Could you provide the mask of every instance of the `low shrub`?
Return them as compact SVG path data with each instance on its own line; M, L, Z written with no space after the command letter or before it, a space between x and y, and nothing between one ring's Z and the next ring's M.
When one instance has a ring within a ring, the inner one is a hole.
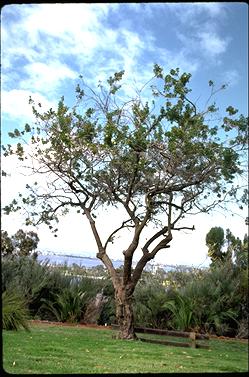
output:
M134 310L135 326L141 326L157 328L163 328L167 326L168 316L166 311L163 306L167 298L165 287L162 285L155 279L151 277L148 277L142 281L138 283L134 295Z
M2 294L2 328L6 330L18 330L23 327L25 330L29 331L28 321L29 317L29 313L27 308L27 304L26 300L22 297L20 293L6 290Z
M85 297L85 292L79 290L77 286L72 288L68 288L53 296L53 300L47 300L43 298L41 300L43 303L41 309L43 308L47 311L51 312L54 316L57 321L66 322L79 322L82 316L83 308L85 305L87 300Z
M181 296L180 294L175 297L175 300L170 300L163 304L163 308L168 310L172 313L172 317L170 321L169 322L169 326L177 330L184 331L190 331L194 326L193 309L192 304L189 298L187 297Z
M103 294L107 299L102 309L98 322L99 325L105 325L105 324L109 325L113 323L115 323L116 316L115 297L114 288L110 279L111 278L106 278L101 281L102 285L102 292Z

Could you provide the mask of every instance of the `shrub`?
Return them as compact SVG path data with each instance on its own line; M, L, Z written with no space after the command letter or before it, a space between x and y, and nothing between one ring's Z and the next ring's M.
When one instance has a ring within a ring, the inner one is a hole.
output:
M158 282L156 278L149 276L147 278L140 282L136 288L134 295L134 308L135 326L144 326L158 328L163 328L166 326L168 318L166 314L166 310L162 307L164 303L167 298L165 288Z
M107 324L109 325L115 322L116 316L115 298L114 289L113 285L109 277L105 279L101 280L102 286L102 291L103 295L107 298L107 302L105 302L100 315L98 322L99 325L103 325Z
M2 328L6 330L17 330L23 328L29 332L29 328L28 323L29 313L27 307L27 303L23 297L19 293L5 290L2 294Z
M63 275L56 269L51 269L46 262L42 264L30 257L27 257L3 258L2 263L2 290L9 290L14 291L18 290L28 302L28 306L31 316L36 316L43 313L39 310L42 304L41 298L45 298L49 300L55 294L68 287L70 283L71 278Z
M193 276L193 279L185 287L181 287L179 290L180 295L191 302L192 308L192 324L194 324L197 330L207 331L216 333L218 335L234 335L237 327L237 321L240 308L240 298L238 294L239 280L234 268L228 263L224 264L218 265L206 271L202 276L197 278Z
M193 310L193 306L189 298L187 297L182 296L179 294L180 295L176 295L175 300L172 300L167 302L163 304L163 308L167 309L173 314L172 318L169 323L172 327L174 330L188 331L192 329L194 325Z
M57 321L66 322L76 322L80 321L82 314L83 308L86 303L85 292L81 291L77 286L65 289L59 293L54 295L53 300L47 300L43 298L41 300L43 303L43 307L52 313L55 317Z

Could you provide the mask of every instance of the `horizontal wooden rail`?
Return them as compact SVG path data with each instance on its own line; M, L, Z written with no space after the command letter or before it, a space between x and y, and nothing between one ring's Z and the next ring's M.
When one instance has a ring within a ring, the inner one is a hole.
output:
M138 333L144 333L161 335L170 336L181 337L186 338L190 338L190 332L173 331L169 330L157 329L139 327L135 327L134 330ZM205 334L203 334L195 333L196 337L196 339L201 340L209 340L209 336ZM119 329L119 325L113 324L111 325L113 330L117 330Z
M209 346L205 344L201 344L197 343L193 344L189 342L184 342L168 341L152 339L144 338L140 338L139 336L139 340L143 341L144 342L159 344L166 345L170 345L178 347L182 347L197 348L202 348L209 349Z
M210 347L206 344L202 344L196 343L196 339L203 340L209 340L209 336L205 334L201 334L193 332L170 331L170 330L155 329L149 328L135 327L134 329L136 333L144 333L151 334L168 336L184 338L190 338L192 342L183 342L164 340L144 338L139 338L140 341L158 344L169 345L180 347L204 348L208 348ZM119 325L113 324L112 323L111 327L114 331L119 329Z

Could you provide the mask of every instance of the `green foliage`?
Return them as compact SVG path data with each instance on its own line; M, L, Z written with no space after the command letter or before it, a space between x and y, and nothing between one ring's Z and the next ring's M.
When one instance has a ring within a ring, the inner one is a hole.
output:
M230 261L231 264L233 259L236 266L240 268L244 269L248 268L248 237L247 233L242 241L238 237L236 238L229 229L226 229L226 233L224 236L224 230L220 227L212 227L206 236L206 245L209 247L208 254L212 261L211 266L217 263Z
M51 300L47 300L43 298L40 299L43 303L41 310L44 308L50 311L56 317L57 321L66 322L79 322L81 318L84 305L85 307L86 301L85 297L85 293L77 288L77 287L72 288L68 288L57 294Z
M49 299L52 295L66 288L70 283L69 277L63 276L58 270L51 270L46 263L41 265L38 261L26 256L27 257L3 258L2 263L2 291L8 290L17 291L27 300L28 307L31 315L34 316L39 312L41 305L41 298L45 298Z
M104 295L113 296L113 293L107 285L110 285L110 282L100 281L86 277L75 278L74 276L71 276L69 286L61 290L57 293L51 294L49 299L41 298L42 304L38 313L43 315L49 313L51 314L53 319L63 322L79 322L83 318L87 305L96 295L96 294L102 290ZM110 317L113 316L113 301L109 300L105 305L102 311L99 321L100 324L110 323Z
M176 268L172 270L167 272L164 280L167 287L167 290L172 290L174 291L189 284L190 283L194 280L201 280L203 277L205 273L202 269L191 267L176 266Z
M5 257L2 262L2 291L18 291L22 297L26 300L29 313L32 317L47 320L69 321L76 322L80 320L84 313L87 303L99 292L103 289L103 294L111 299L105 305L100 320L101 324L111 323L111 317L113 318L114 293L110 280L105 278L101 279L88 277L85 271L81 271L76 270L66 266L58 267L49 267L47 263L42 264L30 257L19 257L11 258ZM102 268L96 270L96 276L98 277L97 271L103 274ZM89 271L90 275L94 275L94 271ZM81 275L77 275L79 271Z
M229 262L218 264L206 272L202 279L193 279L187 286L180 288L181 295L188 298L192 303L194 323L197 328L207 331L213 331L219 335L234 334L234 330L237 326L237 321L240 310L240 302L241 298L238 293L239 291L239 281L235 270Z
M184 331L190 331L193 327L193 306L190 300L187 296L181 296L179 293L175 298L174 300L168 301L164 304L163 303L163 308L166 309L170 310L172 314L172 318L170 322L170 324L174 329Z
M113 285L110 278L109 277L104 279L101 282L102 287L101 291L102 293L107 299L100 314L100 316L98 320L98 324L100 325L104 325L106 324L110 325L115 322L116 318L115 297L115 293ZM101 273L101 268L100 271Z
M134 308L136 325L161 328L172 328L178 330L192 330L203 332L211 332L221 335L235 336L237 334L241 333L245 334L244 325L247 317L248 307L248 270L242 270L228 260L216 264L211 268L203 270L190 268L186 269L180 268L163 274L159 276L148 277L140 282L135 293L135 301Z
M249 235L245 234L243 240L240 240L237 236L237 238L233 235L229 229L227 229L226 232L227 252L228 253L234 257L235 263L236 266L241 269L248 269L248 236Z
M155 279L151 279L147 278L145 281L144 279L137 285L134 297L134 309L135 323L137 326L157 328L164 328L167 324L167 316L165 311L163 305L166 299L166 295L165 288Z
M27 307L27 303L21 294L16 291L7 290L2 293L2 328L5 330L18 330L23 328L29 332L28 318L29 320L29 313Z
M212 227L206 236L206 244L208 247L208 254L211 259L213 262L217 260L223 260L225 254L221 251L225 241L224 234L224 230L220 227Z
M10 237L8 236L8 232L3 230L1 230L1 256L10 255L12 255L13 251L14 251L14 247Z
M233 265L228 261L215 264L212 268L204 270L179 268L174 271L158 273L154 275L148 272L144 273L135 290L133 308L134 306L135 325L156 328L164 328L210 332L220 335L231 335L242 334L245 338L248 307L248 270ZM45 264L41 264L29 257L20 258L4 258L2 262L2 292L14 292L25 301L31 317L49 320L79 322L84 314L88 302L101 291L108 299L101 312L98 324L112 324L115 320L115 307L114 290L110 278L106 278L102 268L80 272L75 266L71 268L66 266L52 268ZM102 275L102 279L96 278Z
M20 228L14 235L10 237L6 231L1 230L1 253L2 257L13 255L24 256L31 255L34 250L36 249L39 242L39 238L37 234L33 231L25 232ZM34 252L33 255L35 257L38 255Z
M21 159L28 158L22 141L23 136L30 137L34 148L33 158L42 165L56 174L56 181L51 182L51 187L57 186L58 201L51 193L43 193L36 187L28 187L29 192L28 198L15 199L4 209L6 213L19 210L23 207L31 209L26 220L28 224L46 223L56 235L57 228L53 224L72 207L77 207L81 213L83 206L95 210L98 206L120 204L126 200L131 201L139 213L147 208L140 196L148 197L149 192L152 196L149 221L155 221L158 214L165 211L165 205L157 203L168 203L169 190L175 198L182 194L184 211L190 210L195 202L206 211L213 207L207 204L207 197L215 203L215 197L209 193L214 191L221 202L228 193L237 200L239 192L231 185L237 174L241 174L240 160L246 148L247 119L242 115L236 120L237 110L230 106L226 108L228 115L221 126L227 136L231 130L231 136L228 144L217 137L219 126L209 126L207 117L218 110L214 103L206 109L199 111L190 95L191 91L189 87L191 74L185 72L181 73L179 68L171 69L167 75L158 64L154 64L152 79L144 86L135 98L123 99L116 94L122 91L124 71L117 72L110 76L105 85L100 83L97 90L88 86L83 79L76 87L76 105L70 109L64 102L63 95L56 110L51 109L43 113L30 97L30 103L37 121L37 126L32 128L26 123L23 130L15 130L10 135L15 139L20 139L17 149L9 145L3 147L5 157L14 154ZM148 90L147 84L152 81L151 96L146 92L148 100L144 102L142 91ZM75 199L66 200L62 193L69 189ZM214 92L214 83L210 79L211 98ZM156 105L154 97L159 97Z
M239 321L238 322L238 330L237 337L243 339L243 338L248 339L249 330L248 323L248 314L247 317L243 318Z

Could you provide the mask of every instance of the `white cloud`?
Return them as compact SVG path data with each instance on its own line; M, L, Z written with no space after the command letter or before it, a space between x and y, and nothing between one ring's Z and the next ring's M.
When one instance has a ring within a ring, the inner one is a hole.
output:
M150 6L135 3L133 7L128 4L74 4L42 4L28 5L24 4L7 6L2 16L2 44L4 52L2 79L4 89L21 89L37 91L48 98L53 98L60 90L64 90L66 78L72 80L80 74L88 77L89 82L102 80L118 70L125 69L125 77L140 83L152 76L152 62L157 61L168 69L175 67L180 67L182 71L193 72L197 71L200 65L200 57L193 57L191 51L203 51L210 55L221 54L227 48L227 42L222 40L215 32L208 34L205 30L199 33L191 42L191 38L184 36L182 48L174 52L158 46L157 41L151 32L140 34L131 29L132 24L124 24L114 29L106 22L111 10L124 11L124 6L137 12L139 9L147 15L151 14L152 10L172 9L179 18L183 14L192 15L207 12L213 17L218 15L222 8L214 3L208 5L170 4L149 4ZM17 17L15 22L6 22L11 14ZM140 59L142 55L148 62L141 65ZM14 70L16 77L12 79Z
M180 22L188 25L195 26L200 22L199 20L201 16L208 18L220 20L224 16L225 10L225 4L220 2L206 2L200 3L197 2L193 3L179 3L167 4L168 9L173 12L179 18Z
M47 100L43 95L33 92L26 90L14 89L9 91L2 91L1 96L2 120L6 117L11 119L26 122L34 121L34 117L32 113L32 108L29 104L29 96L37 103L42 103L42 110L46 111L47 109L55 107L55 103ZM4 123L2 123L2 127L4 127Z
M67 79L74 79L78 76L75 72L65 65L57 61L51 61L48 65L44 63L38 62L27 64L24 68L24 72L29 75L29 79L22 81L21 86L24 89L28 89L32 88L32 90L42 93L46 93L47 97L50 93L54 93L63 81Z
M230 42L230 39L221 35L219 29L221 29L222 21L226 16L226 5L222 3L217 3L208 2L204 3L188 3L168 4L168 8L172 11L179 20L183 27L177 27L176 34L177 38L182 42L185 47L185 52L187 56L197 56L200 64L204 57L206 65L219 62L215 59L225 53Z
M223 12L224 12L224 8L225 4L220 2L206 2L200 3L202 2L193 4L193 6L195 6L198 8L199 12L204 11L202 12L207 12L212 17L220 17Z
M124 68L128 73L133 70L140 55L145 45L137 33L121 28L114 30L106 24L106 18L110 10L117 8L118 4L41 4L31 6L23 5L11 6L13 13L17 13L19 17L15 23L3 22L3 31L2 44L4 49L3 82L6 88L11 89L18 84L21 89L36 90L45 95L53 95L66 78L72 79L81 74L86 74L90 78L98 79L103 77L103 72L107 75ZM18 80L12 80L12 69L17 59L21 59L22 67L18 70ZM69 68L67 59L74 64L74 69Z
M191 59L188 57L188 53L186 49L184 48L185 49L181 50L176 54L173 53L164 49L159 50L160 54L160 58L158 59L162 62L160 63L164 68L165 66L165 72L170 69L173 68L179 67L182 73L183 72L190 72L191 74L195 73L198 69L201 62L197 59Z
M237 85L241 78L241 77L238 71L234 69L230 69L232 70L225 71L223 75L222 82L228 84L229 88L233 87Z
M212 32L199 32L198 36L200 43L200 49L203 50L204 54L208 57L212 58L225 52L227 48L229 41L227 38L223 39L216 34L217 33L210 31Z

